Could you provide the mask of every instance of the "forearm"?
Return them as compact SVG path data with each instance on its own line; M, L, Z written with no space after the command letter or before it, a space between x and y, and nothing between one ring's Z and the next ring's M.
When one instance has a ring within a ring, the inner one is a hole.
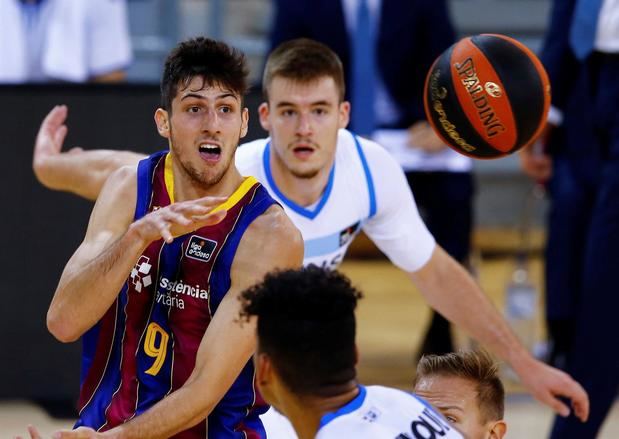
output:
M165 439L192 427L200 422L205 420L215 406L215 402L208 400L208 388L202 386L186 384L160 401L144 413L121 425L103 434L114 439L140 439L144 438L155 439Z
M110 431L111 437L122 439L145 438L166 438L188 429L205 420L228 391L249 360L255 348L255 321L245 322L241 325L238 321L238 297L236 293L228 292L229 296L220 304L199 348L194 369L191 375L183 386L166 397L139 416Z
M107 248L98 256L82 265L76 262L68 264L61 278L48 312L47 319L48 328L56 338L65 342L74 341L99 320L115 300L135 263L147 244L132 225L129 230Z
M71 192L88 199L95 200L98 196L106 180L111 174L122 166L135 164L145 156L127 151L103 150L93 150L91 151L75 151L54 155L43 156L36 158L33 165L35 174L42 184L51 189Z
M430 306L442 314L449 320L463 329L499 357L516 367L530 359L530 355L522 345L499 312L465 269L445 253L443 249L438 246L432 258L441 259L436 269L422 274L411 273L411 277L419 288Z

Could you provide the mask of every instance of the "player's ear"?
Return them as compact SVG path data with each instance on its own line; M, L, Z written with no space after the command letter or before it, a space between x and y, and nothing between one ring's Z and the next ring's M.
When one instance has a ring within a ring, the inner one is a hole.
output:
M502 439L505 435L507 430L507 426L505 421L501 420L497 421L495 421L492 425L490 429L490 439Z
M247 135L248 129L249 111L246 107L242 109L242 123L241 127L240 138L243 138Z
M169 113L165 110L159 107L156 111L154 116L158 131L161 136L165 138L170 138L170 132Z
M272 365L270 359L267 354L263 353L256 353L255 356L256 381L260 387L261 386L268 385L271 380L272 369Z
M356 344L355 345L355 366L357 366L359 362L360 355L359 354L359 350Z
M263 102L259 107L258 110L260 121L260 123L263 129L270 132L270 128L269 113L270 113L269 106L267 102Z
M348 101L344 101L339 104L339 115L338 128L346 128L349 122L350 118L350 104Z

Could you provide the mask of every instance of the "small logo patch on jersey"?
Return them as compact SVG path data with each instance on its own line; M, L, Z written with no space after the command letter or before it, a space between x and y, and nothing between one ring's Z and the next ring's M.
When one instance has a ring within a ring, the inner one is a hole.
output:
M143 287L149 287L152 283L152 279L150 273L152 266L149 262L149 258L142 255L132 270L130 275L132 283L135 289L138 293L142 291Z
M363 416L363 420L370 423L374 422L380 417L381 413L381 411L375 407L371 407Z
M339 241L339 243L340 247L341 247L345 245L351 241L354 237L360 226L360 222L358 222L344 229L340 232Z
M193 235L190 239L188 245L186 249L185 254L188 258L190 258L205 262L209 261L217 245L217 242L206 238L201 237L197 235Z

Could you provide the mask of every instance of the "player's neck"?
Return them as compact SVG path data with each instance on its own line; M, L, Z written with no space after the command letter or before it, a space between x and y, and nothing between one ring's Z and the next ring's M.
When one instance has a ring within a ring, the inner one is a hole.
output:
M359 388L356 381L352 381L336 394L332 396L307 396L300 398L293 398L285 409L285 414L291 421L296 432L300 439L311 439L315 437L319 429L322 418L327 414L335 412L355 398L359 393Z
M298 205L305 207L310 206L318 202L322 196L328 184L333 163L319 170L317 174L311 177L301 177L294 175L291 171L287 169L283 163L276 160L271 160L271 172L277 188L284 196Z
M209 186L197 184L187 173L173 165L174 185L174 201L177 202L195 199L207 196L217 196L228 197L237 189L242 182L243 178L235 166L231 166L217 183Z

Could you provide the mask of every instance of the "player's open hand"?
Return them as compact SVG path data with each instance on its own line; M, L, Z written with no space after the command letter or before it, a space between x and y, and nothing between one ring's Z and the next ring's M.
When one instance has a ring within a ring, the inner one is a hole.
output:
M589 415L589 399L587 393L578 382L577 382L568 374L532 358L528 364L516 370L523 383L536 399L552 408L555 412L564 417L570 416L570 408L558 398L563 397L569 399L575 416L583 422L586 421Z
M59 156L61 152L68 129L65 123L67 118L68 110L67 106L63 105L57 105L49 112L42 122L35 141L33 157L33 170L39 182L48 187L54 187L54 174L49 172L50 168L50 161ZM81 152L82 148L72 148L69 153Z
M546 152L548 142L555 128L552 124L547 123L541 134L535 142L528 146L522 149L519 153L521 168L525 174L534 180L540 183L544 183L549 180L552 174L552 158Z
M28 425L27 429L29 434L30 439L42 439L42 437L36 428L32 425ZM22 436L15 436L14 439L24 439L24 437Z
M60 105L53 108L47 115L43 121L36 137L33 158L33 167L36 175L40 164L51 156L60 154L68 129L65 123L69 109L64 105Z
M168 243L172 242L174 238L194 231L202 227L217 224L226 216L226 211L219 209L213 211L216 207L222 204L226 199L225 197L211 197L207 196L199 199L175 203L153 211L134 223L131 227L137 232L144 242L149 243L162 238Z
M86 427L80 427L74 430L61 430L54 433L51 437L53 439L95 439L107 437L105 434L99 433L94 430L94 429ZM43 438L35 426L30 425L27 427L30 439L43 439ZM17 436L13 439L25 439L21 436Z

